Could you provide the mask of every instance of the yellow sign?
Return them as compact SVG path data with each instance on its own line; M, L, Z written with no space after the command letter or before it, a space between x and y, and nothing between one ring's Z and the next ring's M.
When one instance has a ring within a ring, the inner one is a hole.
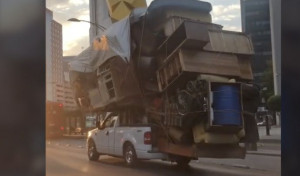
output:
M107 0L107 2L109 10L110 15L113 20L118 21L129 15L133 9L138 8L143 8L147 7L146 1L144 0Z
M107 37L104 35L102 35L101 38L96 38L93 42L93 46L94 50L108 50L109 48L108 42L107 41Z

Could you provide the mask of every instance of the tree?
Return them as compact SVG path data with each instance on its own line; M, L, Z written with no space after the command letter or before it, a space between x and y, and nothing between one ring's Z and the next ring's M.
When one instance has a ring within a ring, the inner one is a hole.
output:
M279 95L274 95L270 97L267 102L267 105L269 109L275 112L280 112L281 110L281 96Z
M274 87L273 72L272 61L268 61L267 63L267 67L263 74L262 79L262 87L266 87L267 88L266 90L262 92L262 96L267 100L273 95L274 95Z

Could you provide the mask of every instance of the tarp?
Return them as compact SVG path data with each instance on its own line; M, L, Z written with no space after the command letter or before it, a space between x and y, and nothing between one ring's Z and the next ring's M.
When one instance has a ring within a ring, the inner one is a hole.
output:
M98 36L94 39L93 46L90 46L76 57L69 63L70 67L70 70L81 72L91 72L95 71L98 67L108 59L114 56L119 55L122 59L127 60L130 58L130 25L129 18L125 18L125 19L113 24L104 32L102 36Z
M93 45L89 47L73 59L69 64L71 71L86 72L91 72L95 71L98 67L110 58L116 56L120 56L124 61L129 62L131 57L131 47L130 24L136 22L139 18L145 14L146 10L145 8L141 8L133 10L132 14L124 19L113 24L99 36L96 36L93 42Z
M77 56L69 63L70 69L70 81L75 90L75 98L83 108L94 109L102 109L116 108L131 105L141 105L141 92L139 86L131 59L131 43L130 24L139 21L141 17L145 14L146 10L141 8L135 10L126 18L113 24L99 36L95 37L91 46L89 47Z

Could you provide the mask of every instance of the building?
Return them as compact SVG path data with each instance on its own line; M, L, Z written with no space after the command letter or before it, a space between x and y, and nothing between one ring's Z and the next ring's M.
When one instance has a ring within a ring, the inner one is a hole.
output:
M63 60L62 64L63 70L64 84L64 106L66 110L72 111L77 109L77 106L75 102L74 96L74 92L70 84L69 71L69 67L68 63L75 57L73 56L64 56L62 60Z
M72 89L70 85L69 76L68 61L73 58L73 56L67 57L64 61L63 57L62 44L62 25L57 22L53 19L53 12L46 8L46 91L46 100L49 101L58 102L63 104L65 110L75 110L77 107L74 100L74 94Z
M62 46L62 25L57 22L53 19L53 12L48 9L46 9L46 100L48 101L64 103L64 93L62 59L62 53L63 55Z
M242 27L242 31L251 37L253 45L255 51L255 55L252 62L253 73L255 82L261 85L261 79L265 70L268 66L267 64L272 61L272 47L271 40L270 19L269 0L241 0L241 9Z
M69 73L69 67L68 63L75 57L73 56L64 56L62 60L63 73L64 81L64 90L63 88L64 94L64 100L63 105L64 103L65 117L65 123L67 131L66 132L70 134L70 133L74 132L75 129L79 127L84 129L85 127L85 119L77 105L75 101L73 88L71 87Z

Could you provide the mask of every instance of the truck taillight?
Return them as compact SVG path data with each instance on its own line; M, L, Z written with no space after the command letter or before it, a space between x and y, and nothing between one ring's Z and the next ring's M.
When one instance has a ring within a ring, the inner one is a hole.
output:
M144 144L151 144L151 132L145 132L144 135Z

